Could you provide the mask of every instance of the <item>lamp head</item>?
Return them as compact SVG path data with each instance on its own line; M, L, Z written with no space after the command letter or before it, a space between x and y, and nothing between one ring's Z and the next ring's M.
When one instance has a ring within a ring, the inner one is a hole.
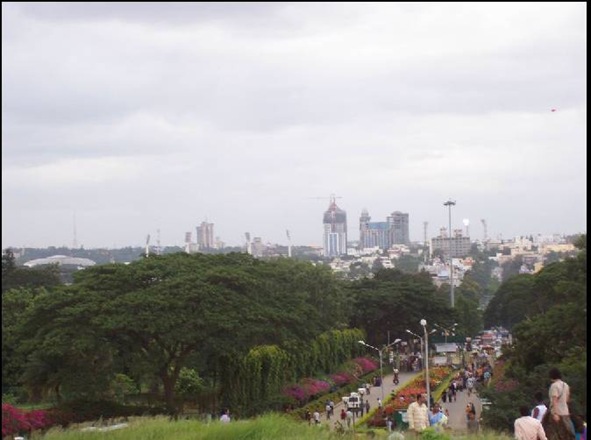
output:
M427 322L425 319L421 319L420 321L420 325L424 326L422 327L426 326Z
M402 339L398 338L393 342L393 344L397 344L398 343L402 341L400 340Z
M360 340L357 342L363 345L365 345L365 342L362 340Z

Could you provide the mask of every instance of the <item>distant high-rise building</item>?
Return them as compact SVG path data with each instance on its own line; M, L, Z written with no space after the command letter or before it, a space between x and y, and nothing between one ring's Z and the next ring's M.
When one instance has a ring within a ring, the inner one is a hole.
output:
M323 218L324 232L323 249L325 257L333 257L347 254L347 225L346 212L338 207L336 204L335 197L331 197L329 208L324 214Z
M388 218L387 216L387 222L390 226L390 234L391 240L390 244L403 244L408 245L410 244L409 231L409 214L398 211L394 211Z
M463 258L470 254L471 246L471 242L469 237L463 237L461 229L455 229L453 238L448 232L446 228L440 228L440 237L435 237L431 239L431 247L430 252L432 256L437 251L439 251L444 255L444 258L449 258L450 250L450 243L451 245L451 258Z
M196 228L197 236L197 243L199 249L211 249L215 248L214 233L214 224L212 223L202 222L201 225Z
M388 217L386 222L372 222L367 210L364 209L360 217L360 236L359 245L360 249L377 247L381 249L386 250L395 244L403 244L410 245L409 232L409 214L395 211Z
M390 225L386 222L372 222L367 210L365 208L362 212L360 219L360 231L359 248L362 249L377 247L381 249L388 249L390 246L390 234L389 229Z

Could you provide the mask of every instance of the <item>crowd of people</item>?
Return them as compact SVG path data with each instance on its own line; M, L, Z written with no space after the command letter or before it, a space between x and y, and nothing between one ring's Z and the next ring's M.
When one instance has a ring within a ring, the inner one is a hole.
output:
M570 394L570 387L562 378L560 371L553 367L549 372L550 383L547 405L542 391L535 393L533 407L523 406L519 407L519 415L514 422L514 435L517 440L587 440L586 423L581 415L571 413L569 408ZM420 438L422 431L432 426L437 432L448 428L449 413L440 403L431 401L427 405L427 394L419 393L409 405L407 411L408 428L412 438ZM476 372L471 367L459 372L452 380L447 390L441 397L443 403L457 401L457 392L467 390L469 394L472 388L470 378L476 383L477 377L487 380L493 372L484 365ZM466 429L471 435L479 432L480 426L474 405L471 401L466 407ZM340 414L341 423L350 427L354 421L354 414L350 409L342 408ZM307 411L305 417L310 424L321 424L320 412L317 408L313 413ZM329 399L326 403L326 417L329 421L334 414L335 403ZM219 422L230 423L229 409L224 409ZM387 431L392 431L395 423L391 415L386 420ZM366 401L361 411L369 412L370 408L369 402ZM378 398L378 409L382 409L383 402Z
M527 406L520 406L519 411L520 416L515 420L514 425L515 439L520 440L587 440L586 424L582 416L570 412L569 404L570 398L570 386L562 380L561 372L557 368L553 368L548 372L551 383L548 392L548 406L544 400L544 394L540 391L535 394L535 406L531 409Z

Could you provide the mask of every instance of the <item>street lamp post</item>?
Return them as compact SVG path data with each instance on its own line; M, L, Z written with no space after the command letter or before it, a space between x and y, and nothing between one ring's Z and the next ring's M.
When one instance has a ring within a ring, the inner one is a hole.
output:
M423 337L415 333L408 329L406 329L406 332L414 336L420 340L421 344L421 349L420 351L422 354L423 350ZM414 350L414 346L413 344L413 348Z
M426 326L428 322L424 319L420 319L420 323L423 327L424 331L425 345L425 363L426 381L427 403L427 407L430 408L430 394L429 371L428 348L428 335Z
M397 344L401 342L402 341L400 338L396 338L392 343L389 343L382 348L384 350L392 346L397 346L397 357L395 365L396 368L399 368L399 361L398 348Z
M448 207L449 211L449 246L450 276L450 283L451 287L450 290L451 304L451 308L454 308L454 291L453 272L453 268L452 245L452 241L451 218L451 207L457 204L453 201L449 200L443 204Z
M453 324L451 329L447 329L447 328L435 323L432 324L444 331L445 339L445 343L447 343L447 339L448 335L456 336L455 335L455 328L458 324L459 323L455 323Z
M378 349L378 348L368 344L364 341L359 339L358 343L378 351L379 356L380 368L380 374L381 392L382 402L384 402L384 394L383 375L383 365L382 350Z

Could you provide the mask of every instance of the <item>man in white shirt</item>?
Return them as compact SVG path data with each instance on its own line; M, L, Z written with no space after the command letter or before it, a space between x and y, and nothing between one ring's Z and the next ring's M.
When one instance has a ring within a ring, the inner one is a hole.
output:
M417 394L417 400L409 405L407 412L409 427L409 431L414 432L417 437L425 428L429 427L429 423L428 410L426 403L426 394Z
M530 416L530 412L528 406L520 406L520 413L521 417L517 418L514 423L515 437L518 440L547 440L545 432L540 421Z

